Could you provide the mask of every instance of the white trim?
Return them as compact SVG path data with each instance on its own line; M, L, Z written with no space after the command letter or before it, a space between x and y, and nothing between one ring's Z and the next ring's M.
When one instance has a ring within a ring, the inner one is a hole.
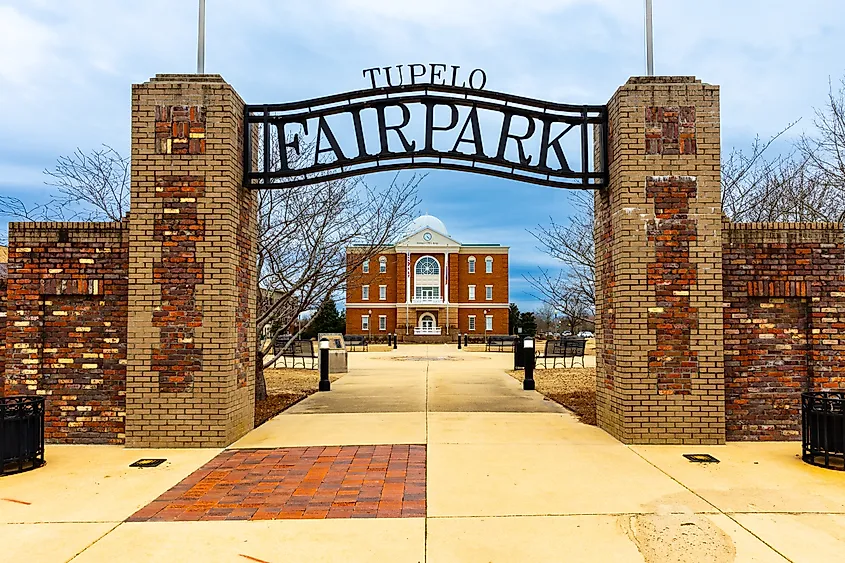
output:
M468 285L468 300L471 301L475 301L476 299L476 285L470 284L472 285Z
M361 289L362 289L362 300L369 300L369 285L363 285Z
M381 256L378 261L379 261L379 273L386 273L387 271L387 259L385 256Z
M475 256L469 256L468 259L468 273L472 274L476 273L476 263L477 261Z
M468 315L468 331L476 332L476 315Z
M493 257L488 255L485 259L485 273L489 274L494 272L493 271Z
M379 285L379 300L381 301L385 301L387 297L387 285Z
M387 315L379 315L379 318L378 323L379 321L378 330L381 331L386 331L387 329Z
M365 260L362 264L362 272L365 273L369 273L369 260Z
M362 330L369 330L369 315L362 315L361 320L361 325Z
M429 254L420 257L414 264L413 270L415 279L415 286L417 276L433 276L435 275L440 276L442 272L442 267L440 263L437 258ZM437 265L437 272L432 274L423 274L418 272L417 268L420 262L427 258L431 258Z
M492 301L493 297L493 285L485 285L485 300L488 301Z
M493 330L493 315L486 315L485 318L485 331L489 332Z

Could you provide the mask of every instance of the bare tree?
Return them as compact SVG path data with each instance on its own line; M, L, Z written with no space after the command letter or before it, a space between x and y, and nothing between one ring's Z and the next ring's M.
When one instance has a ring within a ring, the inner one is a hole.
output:
M328 298L344 289L349 277L360 272L362 264L384 250L411 220L418 203L416 191L421 178L415 175L402 182L396 176L385 189L375 189L360 181L330 181L313 186L259 191L258 286L259 299L257 327L259 336L267 325L281 326L287 332L304 312L315 309ZM264 394L263 368L272 366L285 350L281 348L275 355L268 355L272 341L259 350L257 370L257 395L260 399ZM298 327L295 337L309 327L313 317ZM354 247L354 252L346 253L349 247Z
M811 203L817 220L833 221L840 222L845 220L845 79L840 79L837 90L830 81L826 104L821 108L816 108L813 122L815 130L812 134L804 134L799 141L798 148L814 181L816 193Z
M334 180L305 187L258 191L257 302L256 394L259 399L267 395L262 368L273 364L277 357L265 358L269 347L260 337L265 326L291 327L304 311L314 310L327 299L343 289L350 274L391 242L411 220L418 204L416 189L422 178L414 175L400 182L397 174L387 187L380 189L372 187L359 180ZM78 149L73 155L60 157L54 169L44 171L55 190L45 201L29 204L18 198L0 195L0 215L26 221L99 220L119 221L129 209L130 185L130 161L109 147L86 153ZM305 146L300 154L288 154L289 161L294 168L313 157L314 146ZM346 248L355 245L356 252L351 254L348 270ZM277 143L270 147L272 158L279 158ZM309 320L300 324L297 334L309 326Z
M50 178L46 183L56 188L56 192L48 196L46 200L29 203L14 196L0 195L0 216L23 221L120 221L129 209L130 185L130 159L123 157L112 148L104 145L102 149L97 149L85 152L78 148L72 155L58 157L55 169L43 171Z
M256 397L260 400L266 396L266 384L262 370L273 365L291 344L291 340L271 355L272 339L262 343L260 338L266 326L281 327L281 331L294 333L294 339L308 328L316 316L297 322L305 312L315 310L325 301L344 289L349 278L361 272L360 266L386 248L402 231L412 219L418 205L417 188L423 177L414 174L402 182L397 174L386 188L377 189L358 179L333 180L308 186L258 191L258 292L257 323L258 343L256 362ZM293 169L303 168L315 159L314 143L301 145L297 152L291 142L287 151L287 165ZM280 163L279 140L273 135L268 147L270 167L278 167Z
M794 122L766 141L756 138L748 150L735 149L724 159L721 166L723 211L732 221L753 222L780 221L792 222L813 221L839 221L845 210L840 200L841 194L831 183L824 181L824 175L812 163L813 151L790 147L787 153L773 153L773 145L798 122ZM805 144L810 142L805 138Z
M551 307L568 322L578 323L589 318L595 307L595 247L593 234L594 208L592 193L578 192L574 197L574 214L570 216L567 224L556 223L551 217L549 226L539 225L536 231L529 231L538 243L538 249L558 261L562 268L553 274L549 269L539 268L537 273L524 275L534 291L534 297Z

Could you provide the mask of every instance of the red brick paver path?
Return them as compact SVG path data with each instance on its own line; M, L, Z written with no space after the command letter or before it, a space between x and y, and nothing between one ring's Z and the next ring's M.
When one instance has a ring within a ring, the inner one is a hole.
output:
M288 519L425 517L426 511L426 447L422 445L385 445L377 446L309 447L253 450L226 450L128 519L134 522L155 521L246 520Z

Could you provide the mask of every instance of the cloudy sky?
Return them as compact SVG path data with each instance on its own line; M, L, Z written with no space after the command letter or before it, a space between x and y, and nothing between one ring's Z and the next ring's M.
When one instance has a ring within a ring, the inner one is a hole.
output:
M365 88L364 67L435 62L487 70L487 88L551 101L603 104L629 76L644 74L643 0L298 0L208 0L206 72L222 73L248 103L283 102ZM196 67L196 0L0 0L0 192L33 201L46 196L43 172L59 155L107 144L128 155L130 86L158 73L193 72ZM722 87L723 151L748 146L756 134L767 138L794 120L802 120L788 135L812 128L813 108L823 105L830 80L837 82L845 73L845 3L840 0L706 0L654 0L656 73L694 76ZM563 222L572 210L568 192L458 173L432 172L421 187L422 211L441 217L454 237L465 242L495 242L511 246L511 297L525 310L537 306L521 275L542 266L554 266L535 249L526 228L554 219ZM377 174L367 179L375 184L387 180Z

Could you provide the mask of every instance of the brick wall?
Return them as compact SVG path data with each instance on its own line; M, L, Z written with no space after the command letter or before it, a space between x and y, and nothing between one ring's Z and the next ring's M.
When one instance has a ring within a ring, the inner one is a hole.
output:
M38 394L46 397L46 440L57 443L120 444L124 439L127 310L127 229L125 223L11 223L9 229L10 248L7 308L5 394Z
M800 393L809 390L840 389L845 387L845 357L841 357L842 339L840 334L845 328L845 256L842 226L837 224L756 223L734 224L725 222L724 227L723 269L724 275L725 374L727 437L731 440L800 440Z
M7 273L7 264L4 262L0 264L0 397L5 396L5 358L6 354L5 345L5 332L7 312L6 307Z

